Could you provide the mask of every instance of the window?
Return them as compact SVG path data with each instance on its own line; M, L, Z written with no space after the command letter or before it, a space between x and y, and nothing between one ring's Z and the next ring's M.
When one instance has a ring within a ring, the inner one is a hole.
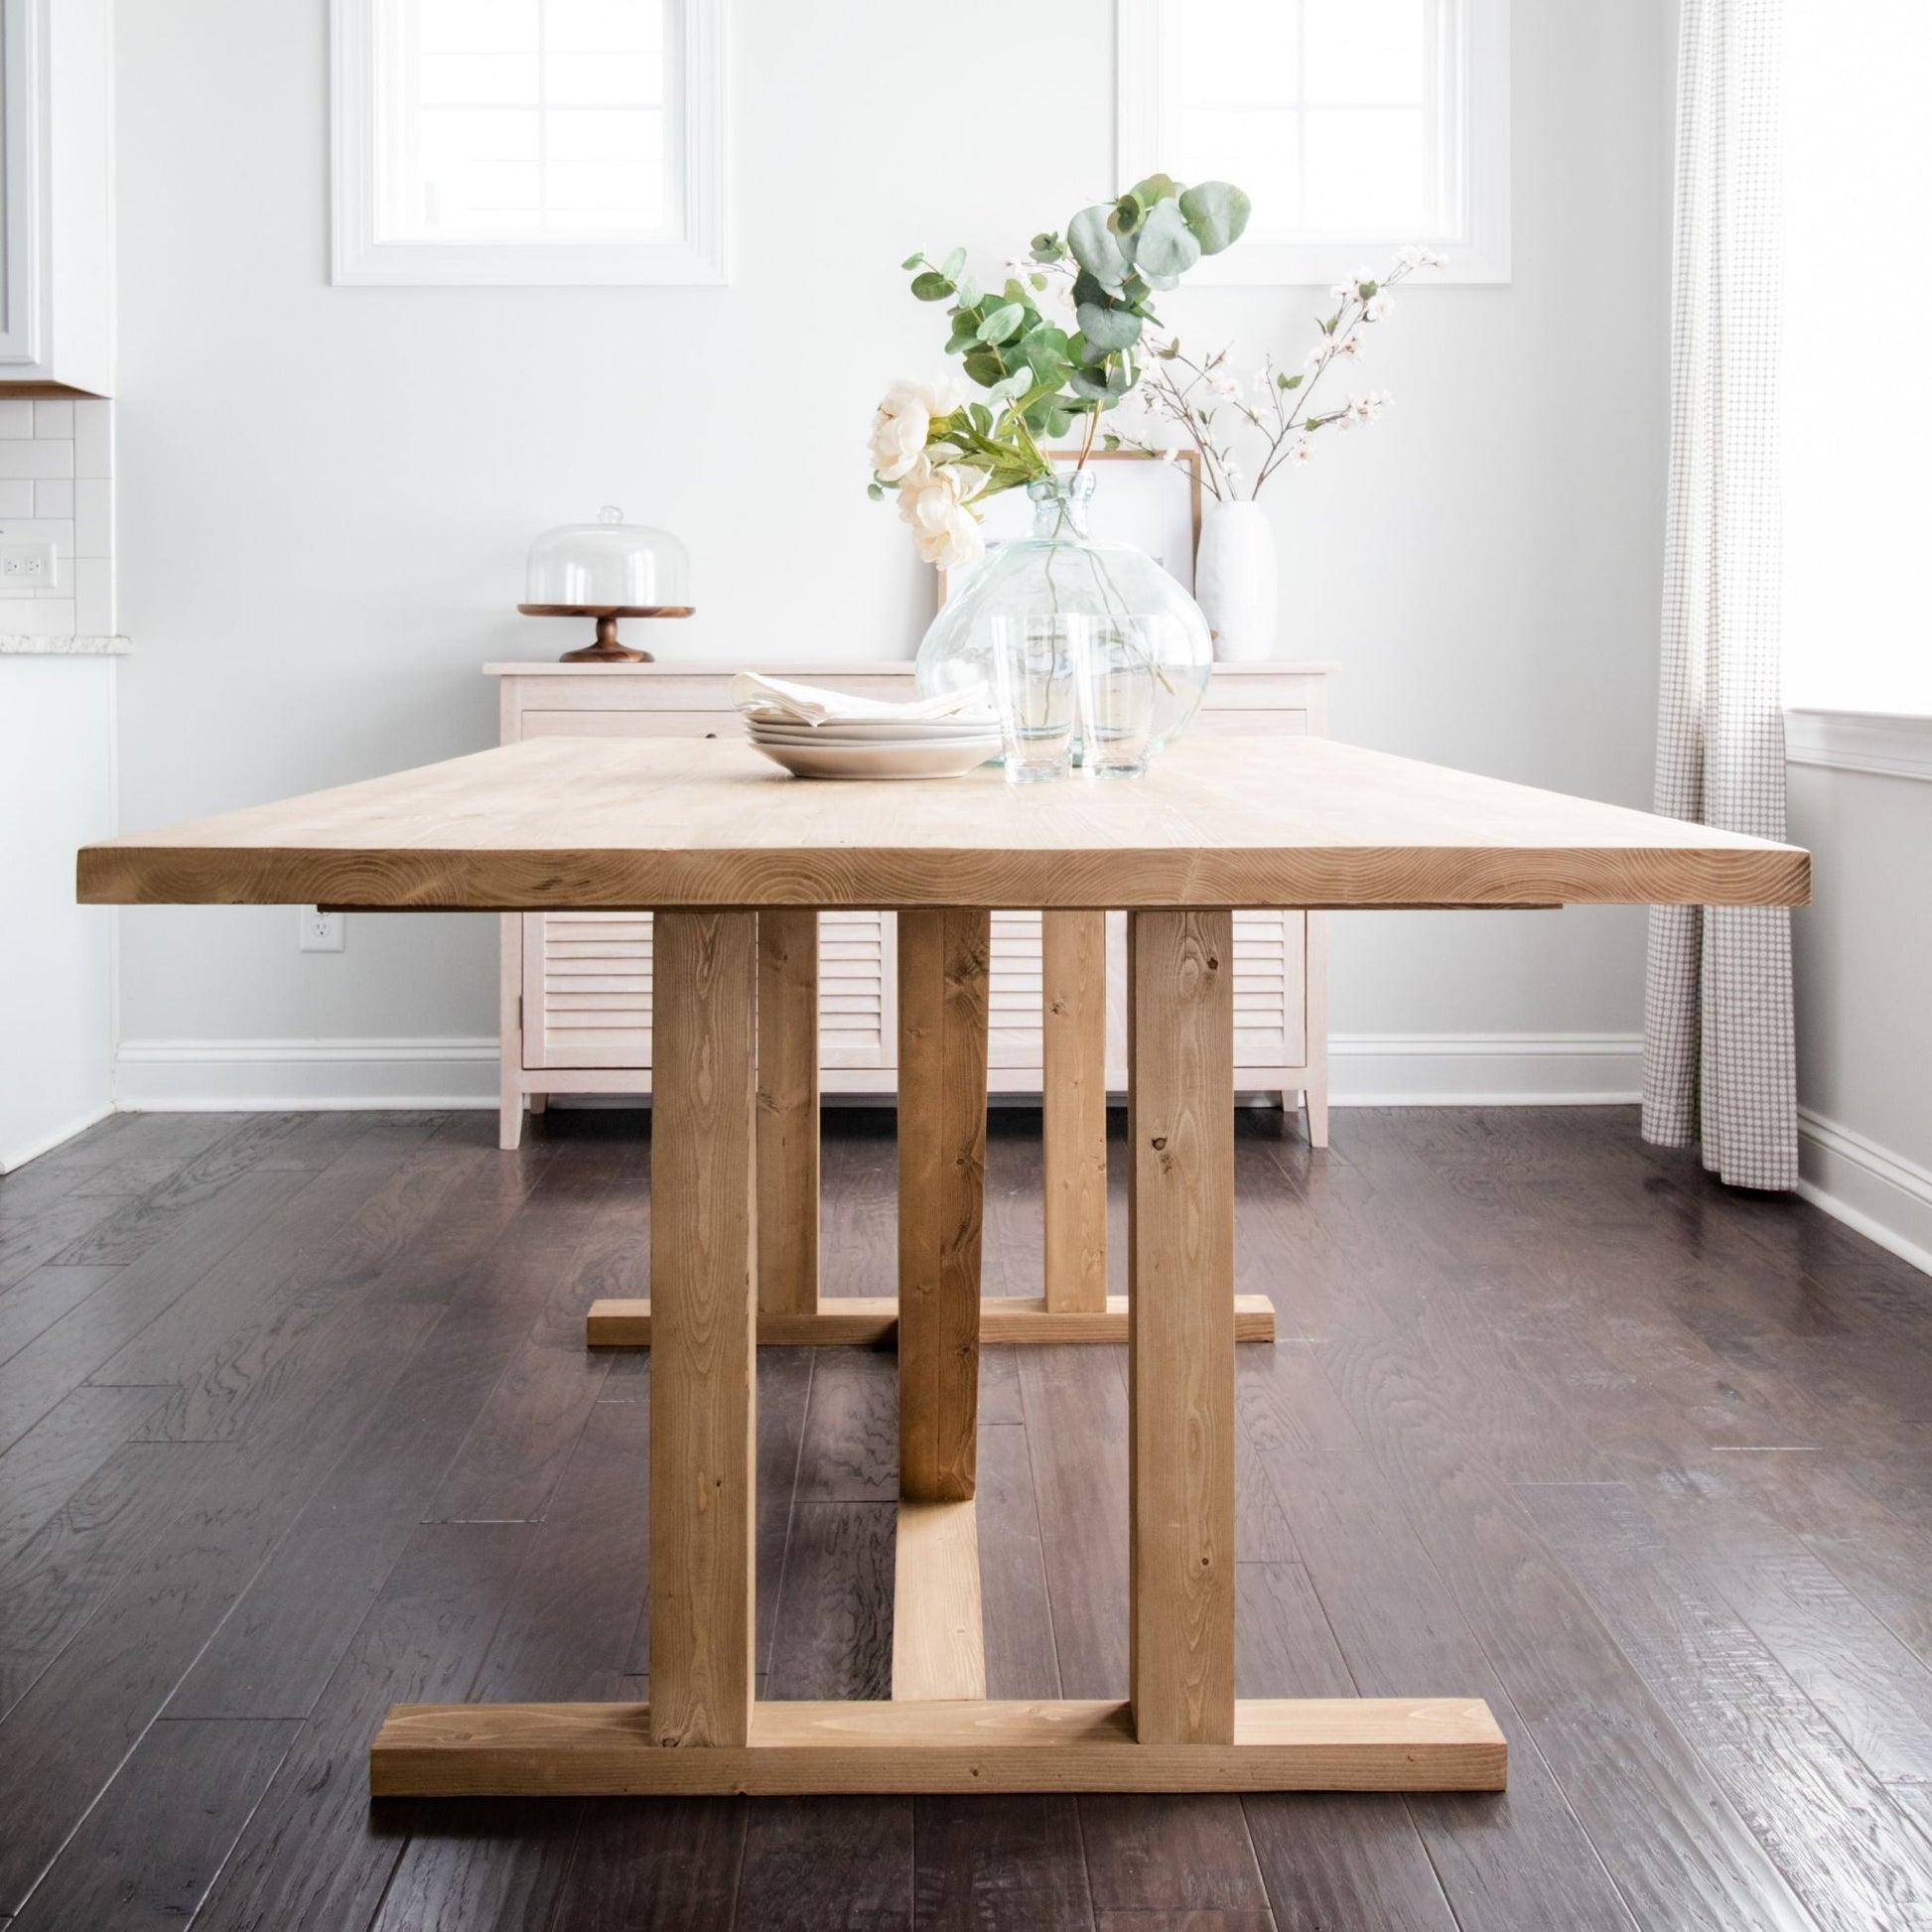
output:
M334 0L335 281L418 284L716 282L724 280L724 0Z
M1921 0L1876 0L1852 8L1837 0L1787 0L1784 98L1784 395L1783 429L1785 696L1791 706L1932 715L1932 641L1925 613L1921 546L1932 523L1932 378L1922 341L1932 281L1922 238L1932 226L1932 173L1926 158L1924 75L1932 66L1932 10Z
M1326 285L1394 245L1423 242L1448 257L1447 280L1503 281L1508 275L1508 0L1119 0L1119 169L1123 186L1159 169L1183 181L1226 178L1249 192L1255 210L1241 245L1190 272L1195 279L1257 284Z

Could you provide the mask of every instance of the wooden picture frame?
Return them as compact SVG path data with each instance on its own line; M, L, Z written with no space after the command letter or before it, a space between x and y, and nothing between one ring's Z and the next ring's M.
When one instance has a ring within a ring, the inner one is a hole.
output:
M1191 449L1177 450L1171 459L1126 449L1090 451L1086 462L1148 466L1147 483L1158 490L1171 479L1176 500L1172 518L1176 535L1180 527L1178 499L1185 491L1185 572L1174 570L1165 551L1172 546L1168 540L1147 541L1147 533L1166 520L1162 510L1137 503L1124 517L1116 508L1117 526L1109 528L1110 497L1116 506L1120 500L1114 491L1096 492L1095 536L1136 543L1172 572L1191 597L1202 522L1202 483L1199 454ZM1028 501L1022 489L1004 492L987 505L986 532L990 547L1026 534ZM1044 452L1057 469L1071 470L1080 461L1078 449L1054 449ZM937 572L937 603L943 605L950 594L950 574L942 569Z

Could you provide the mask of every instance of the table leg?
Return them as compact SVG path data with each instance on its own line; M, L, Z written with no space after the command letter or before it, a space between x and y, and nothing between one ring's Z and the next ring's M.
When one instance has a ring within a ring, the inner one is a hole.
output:
M1045 1306L1053 1313L1106 1314L1106 1200L1107 1186L1105 1035L1106 1029L1106 915L1104 911L1048 911L1042 914L1044 1263Z
M940 1502L968 1500L975 1489L981 1258L986 1121L989 914L985 909L902 909L897 917L898 1080L898 1339L900 1494L907 1501Z
M808 909L765 909L759 914L758 1048L758 1305L760 1317L815 1318L819 1306L820 1156L818 1000L819 996L818 913Z
M651 1253L653 1347L650 1411L650 1737L661 1746L743 1746L749 1738L754 1691L755 1182L755 1045L758 933L755 913L665 911L655 921Z
M1223 1744L1235 1735L1234 1645L1233 996L1231 912L1214 909L1134 911L1129 927L1129 1244L1130 1692L1135 1735L1142 1744Z

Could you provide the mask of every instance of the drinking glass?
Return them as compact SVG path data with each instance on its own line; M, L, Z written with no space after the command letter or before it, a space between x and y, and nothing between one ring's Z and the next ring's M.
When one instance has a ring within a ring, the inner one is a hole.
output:
M1057 614L996 616L992 621L992 653L995 689L1005 748L1005 774L1010 783L1029 783L1068 776L1076 700L1076 627L1081 621Z
M1143 775L1147 767L1155 707L1159 618L1091 617L1078 621L1082 631L1078 649L1083 720L1084 768L1097 779Z

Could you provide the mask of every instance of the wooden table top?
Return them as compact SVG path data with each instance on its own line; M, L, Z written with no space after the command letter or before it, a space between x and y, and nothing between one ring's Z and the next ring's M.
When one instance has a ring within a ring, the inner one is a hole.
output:
M494 910L711 905L1125 907L1140 906L1545 906L1576 902L1805 903L1810 860L1803 850L1311 738L1197 736L1171 747L1142 779L1010 787L996 767L955 779L884 783L793 780L743 743L686 739L539 738L394 775L89 846L79 853L79 897L86 902L314 903L337 907Z

